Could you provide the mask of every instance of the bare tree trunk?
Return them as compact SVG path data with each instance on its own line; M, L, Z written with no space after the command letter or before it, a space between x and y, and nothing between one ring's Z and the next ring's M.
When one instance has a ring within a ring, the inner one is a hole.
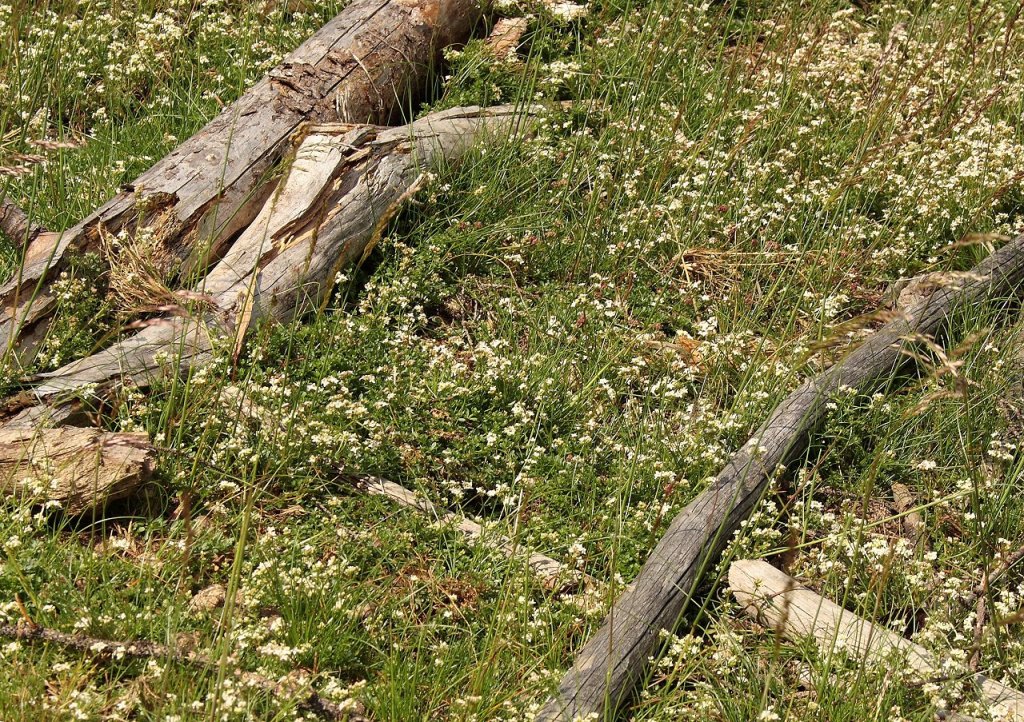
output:
M735 531L759 501L774 470L795 460L807 446L809 433L824 419L826 400L843 386L865 391L911 359L905 352L920 336L940 333L958 306L1016 295L1024 278L1024 235L997 251L962 278L961 288L940 288L908 310L905 317L886 324L835 366L807 381L785 398L722 470L711 486L677 515L632 584L615 603L603 626L581 649L572 668L563 677L556 697L545 706L537 719L566 721L595 714L599 720L611 716L628 696L658 641L660 630L674 627L707 567L713 565Z
M18 358L30 359L56 303L50 283L66 266L69 252L100 249L100 234L149 226L158 237L168 272L191 274L222 254L228 242L251 222L273 190L271 171L303 123L348 122L383 122L423 83L441 48L467 39L480 14L479 0L356 0L290 55L255 86L196 134L78 225L64 233L40 236L28 246L21 269L0 290L0 345L9 351L19 345Z

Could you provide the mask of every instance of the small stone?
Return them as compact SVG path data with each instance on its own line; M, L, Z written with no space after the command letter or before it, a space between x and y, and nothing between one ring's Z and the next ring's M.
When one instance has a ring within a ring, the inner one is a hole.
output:
M191 612L202 613L209 612L223 605L226 599L226 590L224 586L220 584L214 584L196 593L189 603L189 609Z

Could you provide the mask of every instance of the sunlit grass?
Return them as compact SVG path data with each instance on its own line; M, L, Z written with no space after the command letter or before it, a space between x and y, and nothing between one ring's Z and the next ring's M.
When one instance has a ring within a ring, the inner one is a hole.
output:
M529 719L671 520L799 379L824 367L876 325L891 282L924 270L964 270L986 253L973 234L1010 235L1020 232L1022 37L1009 7L795 4L696 5L661 2L593 4L588 20L566 24L536 6L518 62L494 59L478 41L448 56L450 78L429 107L572 99L521 144L488 143L457 168L443 170L394 221L366 267L350 271L326 311L290 327L259 328L237 365L227 352L212 366L123 397L107 422L118 429L147 431L162 448L158 477L146 495L95 520L67 522L10 505L0 512L0 618L19 619L19 600L36 623L91 635L197 645L223 661L212 674L169 663L104 663L52 648L12 644L0 652L15 673L0 681L0 707L8 718L294 718L296 699L237 686L234 666L276 678L298 668L327 697L358 700L374 719ZM1021 355L1016 310L963 309L943 359L927 355L918 371L880 383L876 395L839 397L806 457L781 477L729 554L770 558L826 596L965 663L973 653L973 587L1020 542ZM51 228L69 226L200 126L337 9L318 2L310 14L262 10L276 3L64 3L0 10L0 91L18 99L0 109L4 153L26 152L41 137L76 140L1 187ZM742 616L721 583L708 583L623 715L638 719L930 720L943 704L984 718L959 680L906 680L900 667L863 671L843 657L782 641ZM525 565L406 510L355 492L338 471L386 476L592 576L598 585L584 594L545 591ZM998 622L981 637L981 668L1012 685L1024 685L1024 647ZM905 537L891 494L894 481L908 485L923 513L927 535L916 545ZM991 594L997 619L1017 612L1024 589L1015 570ZM218 582L232 602L211 612L189 611L192 594ZM260 418L239 418L238 390L263 409ZM153 16L176 18L182 34L153 30Z

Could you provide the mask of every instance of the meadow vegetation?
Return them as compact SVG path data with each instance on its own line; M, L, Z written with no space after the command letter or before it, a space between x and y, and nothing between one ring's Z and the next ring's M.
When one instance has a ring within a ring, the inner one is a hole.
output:
M496 58L481 39L446 54L446 74L409 114L458 105L574 101L570 111L555 105L528 140L486 142L458 167L437 171L392 222L366 264L340 276L329 307L297 324L261 327L237 360L228 349L210 366L120 398L103 421L113 430L146 430L161 448L157 476L144 493L93 518L69 519L29 498L0 506L0 624L20 620L111 639L141 638L204 650L220 662L212 673L164 661L103 660L49 646L0 642L0 719L305 719L296 696L271 694L238 681L236 667L307 684L375 720L530 720L669 523L797 382L826 366L892 314L895 281L924 272L964 270L1024 227L1024 35L1017 3L592 1L586 18L568 19L525 0L499 3L497 12L531 20L518 53ZM651 666L623 717L635 720L931 720L942 709L998 720L963 680L973 657L989 676L1024 687L1024 573L1013 568L988 591L989 622L975 635L978 584L1024 543L1020 455L1024 361L1017 309L999 303L959 310L946 348L925 346L917 372L891 378L870 395L840 394L806 457L780 475L726 556L770 559L822 594L943 654L949 674L921 684L899 664L865 670L842 653L785 642L740 614L717 569ZM258 0L5 0L0 9L0 189L50 229L70 226L191 134L342 7L342 3ZM74 264L37 369L53 368L104 343L125 316L108 274L86 255ZM354 474L384 476L594 578L585 589L545 589L524 561L354 487ZM908 487L925 531L911 535L894 499L893 483ZM215 583L224 586L223 604L208 608L192 598ZM17 269L18 248L3 246L4 273ZM240 392L260 413L239 414ZM1 377L14 390L22 369Z

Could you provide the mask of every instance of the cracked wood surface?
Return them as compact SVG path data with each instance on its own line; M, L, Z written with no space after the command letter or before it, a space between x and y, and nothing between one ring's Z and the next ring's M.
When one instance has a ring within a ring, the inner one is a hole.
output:
M251 222L273 190L272 171L289 144L289 138L308 122L386 122L401 103L424 82L442 47L466 40L480 15L479 0L356 0L293 52L241 98L82 222L61 234L41 235L29 244L21 269L0 288L0 341L7 350L20 345L19 358L30 358L55 303L49 283L63 267L68 252L99 249L99 229L114 233L138 223L155 227L172 263L184 274L195 272L222 253L227 242Z
M65 427L46 429L0 426L0 488L6 494L58 503L67 514L79 514L130 494L152 475L155 465L155 450L144 433L112 433L93 428Z
M473 107L437 112L404 127L329 125L312 129L299 148L286 178L258 215L194 291L209 300L204 311L188 316L165 317L149 323L143 330L95 354L36 377L37 384L31 391L39 402L67 392L85 393L95 383L100 392L125 382L142 387L173 368L184 370L208 361L216 344L240 342L250 324L262 318L285 322L322 305L340 268L358 263L376 240L382 221L391 215L424 170L456 161L484 135L505 136L521 133L539 108L499 107L484 109Z
M673 629L707 568L713 565L732 536L760 499L774 470L795 460L806 447L809 433L824 419L826 400L842 386L865 390L913 359L907 352L918 337L942 333L951 313L958 307L982 301L1016 296L1024 279L1024 236L1020 236L984 260L962 279L960 286L939 288L908 310L902 317L883 326L834 366L805 382L778 404L765 422L735 454L706 491L684 508L674 519L629 588L619 597L602 626L580 650L571 669L564 675L557 692L538 715L538 720L566 722L581 717L611 718L629 695L656 647L661 629Z
M4 196L0 195L0 231L11 241L17 245L22 246L30 242L42 232L42 228L36 224L32 223L24 210L14 202Z
M327 299L339 268L359 263L376 241L387 219L416 186L424 170L455 162L482 138L509 138L528 130L541 108L504 106L492 108L459 108L431 114L407 126L394 128L360 125L336 124L312 128L301 144L279 190L268 199L257 216L193 292L195 307L190 315L165 316L147 321L140 331L95 354L34 378L34 385L9 402L8 419L0 431L7 430L12 451L46 437L90 431L66 426L47 430L50 425L69 422L76 410L68 395L100 402L124 383L142 387L167 374L180 373L210 361L218 344L239 350L250 325L261 319L288 321L319 307ZM123 492L114 482L92 486L93 499L76 498L74 507L103 503L103 497ZM76 461L82 474L94 473L91 457L83 456Z

